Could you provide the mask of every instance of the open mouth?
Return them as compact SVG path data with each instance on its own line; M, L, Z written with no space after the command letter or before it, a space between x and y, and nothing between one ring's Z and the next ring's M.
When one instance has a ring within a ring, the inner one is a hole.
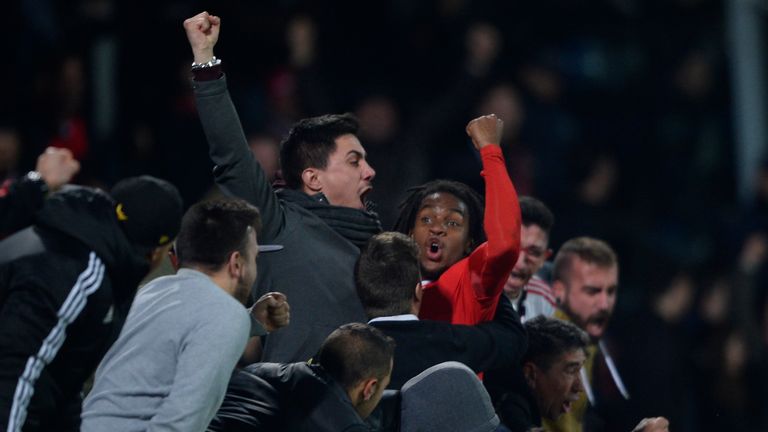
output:
M366 208L368 203L368 199L367 196L371 193L373 189L371 186L366 186L360 194L360 199L362 207L362 208Z
M571 411L573 403L572 401L568 400L569 401L565 401L562 405L562 411L563 413L567 413Z
M517 271L513 270L511 273L511 276L518 279L523 281L527 281L530 277L529 273L524 271Z
M426 254L427 258L431 261L439 261L442 257L442 246L439 242L435 240L431 240L428 244Z

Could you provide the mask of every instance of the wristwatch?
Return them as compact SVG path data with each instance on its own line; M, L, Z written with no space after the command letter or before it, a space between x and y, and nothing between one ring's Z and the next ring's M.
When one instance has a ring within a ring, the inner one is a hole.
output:
M191 68L193 71L196 70L209 68L220 65L222 61L215 56L213 56L208 62L202 63L192 63Z
M41 175L38 171L31 171L26 174L24 178L31 183L35 184L39 187L40 191L43 196L47 196L49 189L47 183L43 179Z

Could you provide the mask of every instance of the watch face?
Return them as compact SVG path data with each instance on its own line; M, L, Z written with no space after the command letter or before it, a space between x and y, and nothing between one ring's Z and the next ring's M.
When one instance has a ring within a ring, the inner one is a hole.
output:
M30 171L26 176L29 180L36 181L42 180L41 174L39 172L35 171Z

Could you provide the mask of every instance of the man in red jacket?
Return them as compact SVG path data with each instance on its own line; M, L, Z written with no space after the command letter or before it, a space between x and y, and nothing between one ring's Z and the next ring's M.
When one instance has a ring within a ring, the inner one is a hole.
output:
M394 230L410 235L419 246L422 276L427 279L424 283L424 296L420 317L469 325L492 319L505 282L516 262L520 246L520 211L516 192L507 172L499 142L504 123L494 115L486 115L473 120L467 126L466 131L482 158L483 168L481 174L485 179L485 208L483 212L482 199L465 184L444 180L432 181L414 189L404 204Z

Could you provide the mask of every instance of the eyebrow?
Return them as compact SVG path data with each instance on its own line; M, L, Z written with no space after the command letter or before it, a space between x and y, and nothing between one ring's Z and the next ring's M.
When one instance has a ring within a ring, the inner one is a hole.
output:
M463 217L466 214L459 208L448 208L449 211L457 213ZM431 209L437 207L434 205L428 204L420 207L419 211L426 209Z
M347 154L347 156L353 155L361 158L365 159L365 154L360 152L356 150L350 150Z

